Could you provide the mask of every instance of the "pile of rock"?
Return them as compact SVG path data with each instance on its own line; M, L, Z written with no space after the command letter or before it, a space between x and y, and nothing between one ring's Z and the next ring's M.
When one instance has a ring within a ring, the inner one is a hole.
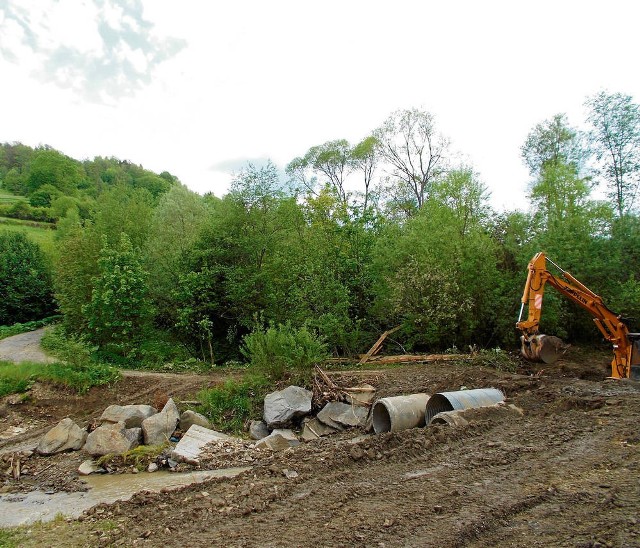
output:
M99 426L90 432L86 428L82 428L68 418L62 420L41 439L36 449L41 455L50 455L71 450L82 450L93 456L124 453L140 445L161 445L168 442L178 427L185 432L195 423L206 427L211 426L205 417L192 411L186 411L181 415L173 400L169 399L160 412L148 405L113 405L106 408L98 420Z
M169 399L160 412L148 405L113 405L105 409L98 421L99 425L89 432L87 428L82 428L68 418L62 420L41 439L36 450L40 454L49 455L72 450L82 450L93 457L123 454L140 445L157 446L172 442L178 443L170 453L170 460L198 465L205 446L209 454L213 451L232 453L248 452L246 462L251 462L250 450L261 450L281 451L297 445L302 441L310 441L338 432L350 427L363 427L367 422L370 404L375 394L375 388L367 385L354 389L354 394L349 396L350 403L331 401L312 417L312 392L297 386L291 386L267 395L264 401L264 421L252 421L249 431L250 437L257 442L250 443L212 430L209 421L203 416L193 411L186 411L181 414L173 400ZM81 474L93 473L98 469L93 461L86 461L79 470ZM183 433L179 440L173 437L177 430Z
M331 401L320 410L315 417L311 416L313 393L298 386L291 386L267 395L264 401L263 421L252 421L249 432L252 439L259 440L257 446L264 446L277 450L295 445L300 442L291 427L299 425L301 429L300 440L310 441L342 431L346 428L366 426L369 413L369 405L375 396L375 389L369 385L363 385L354 389L354 393L348 395L350 403Z

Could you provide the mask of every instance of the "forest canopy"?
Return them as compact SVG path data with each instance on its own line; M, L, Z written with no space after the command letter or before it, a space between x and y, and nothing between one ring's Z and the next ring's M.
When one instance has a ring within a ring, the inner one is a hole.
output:
M553 115L532 128L521 148L522 161L530 171L529 210L496 212L490 205L488 190L473 166L459 162L432 114L416 109L399 110L356 144L340 138L313 146L288 163L284 180L275 165L247 165L235 175L229 192L222 197L192 193L167 171L157 174L129 162L100 157L79 162L47 146L34 149L18 143L0 145L0 191L17 199L0 203L0 216L56 223L55 248L50 261L38 258L38 287L17 297L29 302L50 289L67 333L85 338L113 359L164 359L174 347L213 364L240 358L243 338L278 327L314 335L334 356L362 354L383 331L401 325L390 342L398 351L441 350L469 345L513 348L516 343L515 327L528 260L541 249L603 297L610 309L640 318L640 220L638 216L638 185L640 181L640 112L630 96L602 93L587 99L589 131L581 132L562 114ZM599 337L588 314L549 291L543 316L543 330L571 340L595 340ZM14 253L34 253L21 244ZM22 320L5 315L4 323Z

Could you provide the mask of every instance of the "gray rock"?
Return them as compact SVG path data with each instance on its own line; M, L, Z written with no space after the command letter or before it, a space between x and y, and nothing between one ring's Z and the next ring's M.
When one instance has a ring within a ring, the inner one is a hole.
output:
M199 457L203 447L213 441L224 439L229 439L228 435L208 429L198 425L192 425L175 447L170 456L177 461L183 461L195 465L199 464Z
M78 474L84 476L105 471L99 467L95 461L91 459L83 461L78 469Z
M294 386L289 386L283 390L274 392L267 395L264 400L264 420L269 428L279 428L287 426L295 419L308 415L311 410L312 392L300 387Z
M333 434L340 431L323 423L316 418L308 418L304 420L301 437L303 441L312 441L321 437Z
M266 437L258 441L255 446L257 448L267 448L273 451L281 451L299 445L300 443L294 434L293 438L286 432L293 432L284 430L276 430Z
M269 435L269 431L264 421L260 421L252 420L250 424L249 431L250 438L255 440L259 440Z
M359 426L364 426L367 420L368 410L363 407L334 401L329 403L317 414L317 418L322 422L334 428L344 426L350 427Z
M153 462L151 463L149 463L147 470L150 473L156 472L159 468L158 464Z
M142 428L145 445L161 445L167 442L177 427L180 415L176 406L171 397L160 412L146 419L142 423Z
M130 440L134 447L140 444L142 440L142 428L138 427L133 428L126 428L124 433L126 437Z
M74 423L70 418L66 418L61 421L53 428L46 433L40 441L36 449L37 452L43 455L49 455L58 453L69 450L80 450L84 444L87 437L87 432Z
M184 432L188 431L191 426L195 424L202 427L209 429L211 428L211 423L205 416L201 414L191 410L187 410L181 414L180 419L179 428Z
M116 423L106 423L97 428L87 436L86 444L84 446L84 450L93 456L100 456L110 454L120 454L130 450L138 445L136 435L131 432L139 429L126 430L124 421Z
M126 428L140 427L143 421L147 418L157 413L156 409L148 405L127 405L123 406L117 405L111 405L105 409L99 420L103 422L115 423L124 421Z
M289 441L295 442L294 445L298 445L299 441L296 435L292 430L288 429L274 429L271 433L271 434L280 435L284 438Z

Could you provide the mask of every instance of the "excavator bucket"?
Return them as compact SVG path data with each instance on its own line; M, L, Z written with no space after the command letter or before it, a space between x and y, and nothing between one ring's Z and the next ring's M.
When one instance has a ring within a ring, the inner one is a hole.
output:
M527 337L521 336L521 354L527 359L531 361L542 362L548 364L554 364L566 351L570 346L557 337L540 334Z

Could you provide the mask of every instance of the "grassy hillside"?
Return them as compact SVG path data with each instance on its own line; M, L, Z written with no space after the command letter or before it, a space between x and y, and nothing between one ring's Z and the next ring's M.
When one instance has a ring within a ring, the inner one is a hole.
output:
M0 232L4 231L25 232L28 238L32 241L38 244L49 257L53 251L54 225L47 223L37 223L29 221L25 221L3 217L0 217Z
M0 204L7 204L11 205L17 202L22 201L27 201L24 196L15 195L1 188L0 189Z

